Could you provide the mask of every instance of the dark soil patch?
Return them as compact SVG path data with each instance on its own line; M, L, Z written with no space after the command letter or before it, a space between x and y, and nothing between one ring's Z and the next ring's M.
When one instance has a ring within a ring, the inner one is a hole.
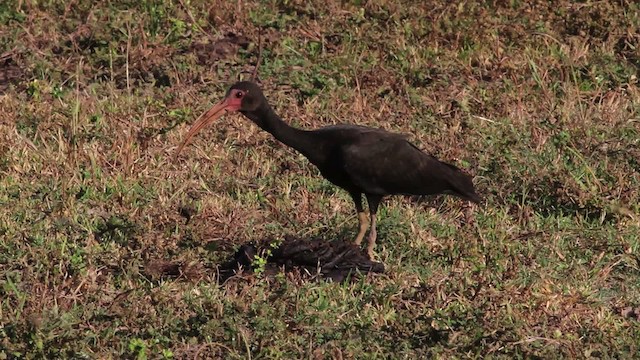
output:
M189 263L182 261L173 261L158 259L147 261L144 268L144 273L152 279L156 280L165 277L183 277L192 280L202 278L204 271L201 265L197 263Z
M626 308L620 310L621 315L625 318L631 319L636 321L640 321L640 307L634 307L628 306L630 307L624 307Z
M215 41L208 43L194 43L188 51L195 53L197 57L199 65L214 65L217 61L235 56L240 49L246 49L250 43L249 39L245 36L236 34L232 32L228 32L224 37Z
M0 94L2 94L8 89L9 85L13 83L17 83L21 79L23 75L23 71L18 65L13 58L13 54L9 53L5 53L0 55Z

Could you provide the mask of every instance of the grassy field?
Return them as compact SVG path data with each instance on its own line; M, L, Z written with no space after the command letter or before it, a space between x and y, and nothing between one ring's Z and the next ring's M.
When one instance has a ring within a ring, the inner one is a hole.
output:
M310 1L295 0L241 1L62 1L11 0L0 5L0 358L231 358L482 358L629 358L640 352L640 34L640 5L633 1L464 1ZM200 135L175 163L170 159L190 123L239 78L247 78L257 62L259 32L264 43L259 78L266 94L282 118L299 127L312 128L343 122L383 128L407 134L421 148L470 172L486 204L476 208L452 197L388 198L379 214L377 254L388 272L364 277L350 284L305 280L293 274L269 277L244 274L217 286L217 266L245 242L286 237L348 239L356 235L357 219L349 196L323 179L308 162L239 115L227 116Z

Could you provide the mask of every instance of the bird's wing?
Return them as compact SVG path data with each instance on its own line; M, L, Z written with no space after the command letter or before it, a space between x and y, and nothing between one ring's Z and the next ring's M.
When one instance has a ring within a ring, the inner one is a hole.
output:
M457 193L455 183L459 177L469 177L454 166L441 162L434 157L425 153L409 142L404 136L378 131L364 133L357 137L351 142L343 147L344 168L353 183L366 193L381 194L408 194L423 195L440 193L449 190Z

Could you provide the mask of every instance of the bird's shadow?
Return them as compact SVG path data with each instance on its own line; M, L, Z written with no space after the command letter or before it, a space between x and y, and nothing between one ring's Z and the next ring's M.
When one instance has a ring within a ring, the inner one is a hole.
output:
M328 240L324 238L300 238L292 236L286 236L283 240L273 239L266 239L241 245L235 253L224 263L218 267L219 275L219 282L223 283L238 273L253 272L257 271L268 276L277 274L281 271L289 272L294 271L312 277L318 277L338 282L357 278L360 274L373 273L382 273L385 269L382 263L372 261L362 249L349 241L341 240Z

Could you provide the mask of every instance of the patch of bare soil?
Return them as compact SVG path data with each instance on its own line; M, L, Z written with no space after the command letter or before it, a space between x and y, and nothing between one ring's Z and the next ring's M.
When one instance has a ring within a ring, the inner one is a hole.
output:
M355 278L360 274L384 272L384 264L370 260L362 249L351 242L340 240L329 241L321 239L303 239L287 238L279 246L271 250L271 254L266 256L267 263L264 270L265 275L274 275L282 270L289 272L296 272L311 277L319 275L323 278L339 282ZM260 247L250 243L242 245L230 259L219 268L220 282L225 281L240 271L252 271L256 255L268 254L267 249L271 249L271 242L264 241Z
M144 268L144 273L152 279L156 280L165 277L183 277L189 280L196 280L202 277L204 273L202 266L196 263L189 263L181 261L174 261L158 259L154 259L147 262Z
M11 52L7 52L0 55L0 95L4 93L8 88L10 84L15 83L20 80L23 74L22 70L15 61Z
M199 65L214 65L217 61L235 56L241 48L245 49L249 46L250 42L249 38L243 35L239 35L233 32L227 32L224 37L209 43L194 43L188 51L195 53L197 57Z
M622 316L636 321L640 321L640 306L638 307L632 307L630 306L625 308L620 311Z

